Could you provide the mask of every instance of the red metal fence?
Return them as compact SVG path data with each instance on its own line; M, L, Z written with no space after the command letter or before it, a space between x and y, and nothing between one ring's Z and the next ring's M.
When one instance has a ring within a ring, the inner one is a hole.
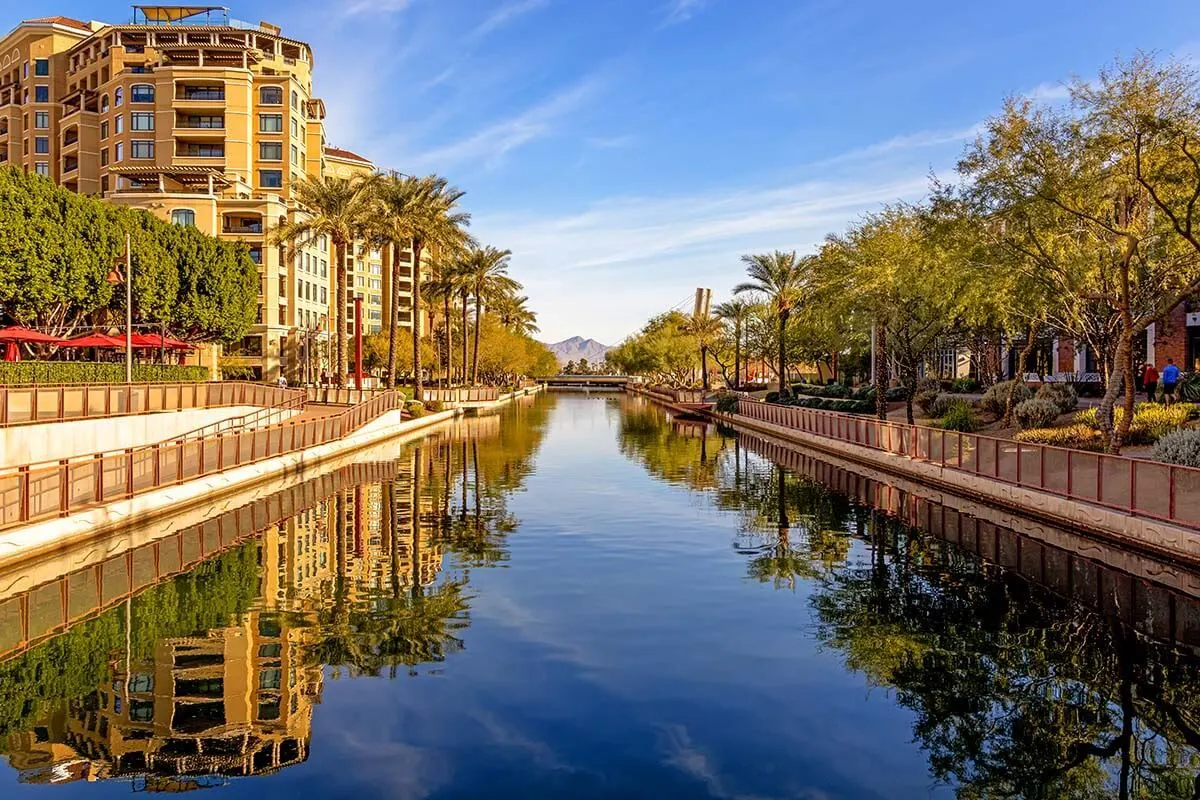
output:
M1200 528L1200 469L1126 457L1047 446L920 426L892 423L847 414L762 403L742 398L737 405L739 416L938 465L950 469L1105 507L1143 517L1167 521L1193 528Z
M335 415L284 422L247 430L232 431L65 459L57 462L0 469L0 530L71 513L277 456L338 440L387 412L403 408L403 394L389 391Z
M430 402L456 403L475 402L493 402L499 399L499 388L494 386L485 387L435 388L423 388L423 400Z
M23 386L0 386L0 426L39 423L73 419L96 418L161 411L246 405L259 406L278 406L294 398L304 396L303 392L255 383L237 382L194 382L185 383L33 385Z

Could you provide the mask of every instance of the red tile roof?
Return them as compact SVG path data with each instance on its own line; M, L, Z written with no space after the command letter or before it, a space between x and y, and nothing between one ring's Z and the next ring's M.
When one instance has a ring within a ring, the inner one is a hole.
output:
M72 18L61 16L48 17L24 20L25 23L44 24L57 24L76 28L90 32L91 28L87 23Z
M373 163L368 159L350 151L333 147L325 147L324 151L327 156L349 160L358 161L367 164Z

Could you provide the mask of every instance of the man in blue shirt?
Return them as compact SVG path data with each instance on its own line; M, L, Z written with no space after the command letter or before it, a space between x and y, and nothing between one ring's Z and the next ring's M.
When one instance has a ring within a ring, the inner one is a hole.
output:
M1162 386L1164 394L1164 404L1171 405L1174 401L1174 394L1179 378L1180 371L1171 358L1168 358L1166 367L1162 370L1161 375Z

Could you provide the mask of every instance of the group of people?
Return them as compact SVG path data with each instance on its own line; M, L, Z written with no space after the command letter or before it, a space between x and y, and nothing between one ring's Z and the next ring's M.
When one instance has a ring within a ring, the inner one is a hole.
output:
M1153 363L1147 363L1143 366L1142 375L1143 388L1150 402L1156 402L1156 392L1161 381L1163 403L1170 406L1175 400L1175 394L1180 375L1180 370L1174 363L1172 358L1168 358L1167 363L1160 374Z

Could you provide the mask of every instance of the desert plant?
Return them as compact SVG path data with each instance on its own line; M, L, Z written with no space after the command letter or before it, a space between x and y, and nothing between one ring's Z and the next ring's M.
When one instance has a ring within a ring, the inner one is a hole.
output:
M1168 463L1191 467L1200 468L1200 430L1175 430L1164 434L1155 445L1153 452L1153 458Z
M920 389L914 396L914 401L924 414L928 417L938 416L933 413L933 406L941 395L939 389Z
M1200 402L1200 373L1189 373L1182 378L1177 386L1177 395L1181 400L1189 402Z
M1104 450L1104 437L1100 431L1087 425L1079 424L1074 424L1068 426L1053 428L1041 428L1022 431L1016 434L1014 438L1018 442L1047 445L1068 448L1098 451Z
M941 418L940 425L943 429L962 432L974 432L980 427L979 420L972 406L964 400L954 400L948 404L945 414Z
M1052 425L1061 413L1058 405L1050 400L1037 398L1024 401L1014 407L1014 415L1019 427L1023 430L1048 427Z
M977 380L970 378L960 378L952 381L948 390L950 393L959 394L973 393L978 391L980 385Z
M1131 444L1148 444L1153 443L1166 434L1181 427L1196 416L1198 406L1187 403L1180 403L1168 407L1153 403L1144 402L1136 405L1126 441ZM1074 422L1099 430L1101 428L1097 408L1089 408L1075 413ZM1114 425L1119 425L1124 416L1124 408L1114 408Z
M1004 381L995 384L986 391L981 401L981 407L989 413L997 417L1003 416L1008 404L1009 394L1012 393L1012 403L1013 407L1033 398L1033 392L1024 383L1016 381Z
M1068 383L1045 383L1040 386L1034 396L1037 399L1052 402L1060 409L1060 413L1069 413L1078 407L1078 396L1074 388Z

